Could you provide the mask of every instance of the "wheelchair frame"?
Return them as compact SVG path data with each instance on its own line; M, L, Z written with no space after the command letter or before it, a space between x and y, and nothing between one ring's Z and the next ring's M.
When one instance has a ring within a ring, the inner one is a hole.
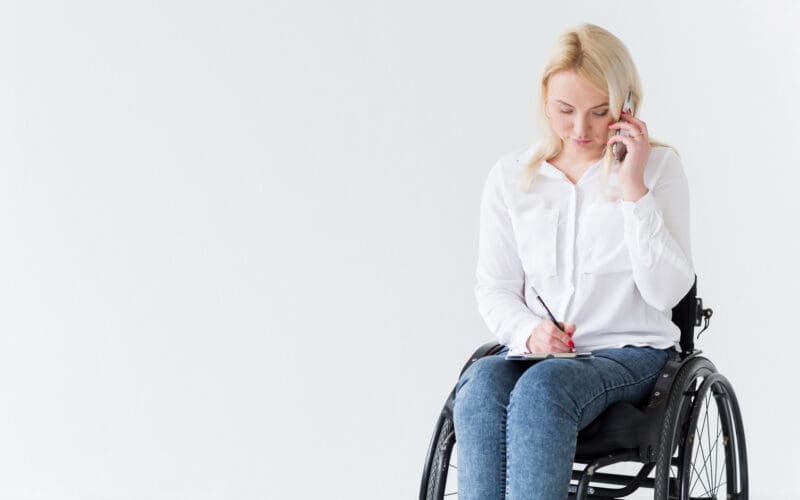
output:
M681 330L680 344L682 351L679 358L667 361L659 376L648 400L643 404L618 403L610 406L588 426L579 432L574 463L585 465L584 470L573 470L567 499L619 498L629 495L641 487L653 489L655 499L677 499L686 500L715 497L690 497L691 461L694 434L704 403L711 404L710 394L719 411L725 450L726 490L730 499L747 499L749 493L745 439L740 409L734 391L727 379L718 373L713 363L700 355L702 351L694 349L694 328L704 324L703 332L709 326L712 310L703 308L702 299L696 296L697 280L696 276L691 289L672 310L672 320ZM440 500L444 497L453 446L456 442L453 415L456 390L454 386L447 399L437 421L427 452L419 494L420 500ZM602 433L605 425L618 415L635 424L628 434L635 437L623 441L604 440ZM597 469L621 462L637 462L643 464L636 475L601 473ZM477 349L461 370L459 378L470 365L482 357L496 354L504 346L488 342ZM618 488L592 486L593 483L622 486ZM672 477L672 466L677 468L677 477ZM655 467L655 478L648 477Z

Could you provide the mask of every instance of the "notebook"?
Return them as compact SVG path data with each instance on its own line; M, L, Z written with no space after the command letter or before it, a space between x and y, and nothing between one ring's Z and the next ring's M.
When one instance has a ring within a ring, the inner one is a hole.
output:
M505 360L539 360L553 358L587 358L592 357L592 352L583 352L579 353L573 352L557 352L553 353L526 353L515 355L511 355L507 354Z

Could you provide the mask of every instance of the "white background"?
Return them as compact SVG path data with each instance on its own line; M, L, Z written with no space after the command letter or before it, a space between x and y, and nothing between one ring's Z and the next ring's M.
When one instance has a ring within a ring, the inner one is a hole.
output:
M533 109L544 63L559 32L585 21L604 26L626 42L638 66L646 94L639 114L654 137L676 146L683 159L691 188L693 252L701 295L716 314L699 345L736 387L745 418L753 498L798 498L796 417L798 256L800 63L797 2L581 2L561 3L429 1L170 2L3 2L0 12L0 499L406 499L415 497L426 448L438 411L470 352L492 338L478 315L473 292L480 190L495 159L536 139Z

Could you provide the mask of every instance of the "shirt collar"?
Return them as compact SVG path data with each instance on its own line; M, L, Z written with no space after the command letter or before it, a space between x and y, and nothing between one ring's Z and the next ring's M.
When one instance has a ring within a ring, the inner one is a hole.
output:
M565 179L563 180L568 180L564 173L553 165L545 160L540 164L539 173L547 177ZM520 159L526 164L533 155L540 143L535 143L525 150L523 152ZM601 159L589 166L584 174L584 176L600 166L603 161L603 157Z
M547 161L543 161L540 170L541 174L548 177L557 178L567 179L566 175L560 170L556 167ZM584 173L583 177L589 176L592 172L600 167L603 161L603 157L601 159L594 163L590 165Z

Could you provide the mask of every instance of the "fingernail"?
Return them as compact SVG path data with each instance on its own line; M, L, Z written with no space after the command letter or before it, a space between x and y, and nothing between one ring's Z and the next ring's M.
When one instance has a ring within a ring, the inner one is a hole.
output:
M568 344L570 348L574 348L575 346L574 342L571 339L569 343L570 344Z

